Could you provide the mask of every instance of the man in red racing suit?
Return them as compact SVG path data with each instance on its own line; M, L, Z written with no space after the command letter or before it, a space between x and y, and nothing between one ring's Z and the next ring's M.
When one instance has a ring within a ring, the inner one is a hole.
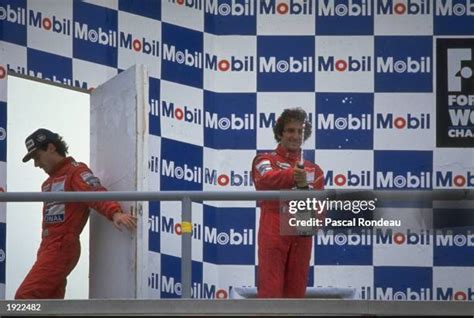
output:
M257 285L259 298L304 298L307 285L312 244L312 236L280 235L280 201L260 201L261 210L258 235L258 262ZM274 129L275 139L280 143L274 152L257 155L253 161L252 168L252 176L257 190L287 190L295 188L310 189L323 189L323 172L319 166L308 161L304 161L304 169L296 167L300 160L303 128L305 122L304 136L306 140L311 135L311 127L309 123L305 123L306 113L301 109L286 109L278 119Z
M67 277L77 264L80 254L80 244L79 237L88 219L89 213L89 208L93 208L112 221L117 228L124 226L131 231L136 227L136 218L123 212L119 204L114 201L99 201L97 202L45 202L43 206L42 233L42 240L37 255L37 259L33 266L16 292L15 299L64 299ZM26 139L28 153L23 160L23 162L34 159L35 166L42 168L50 176L42 185L42 192L85 191L107 191L84 163L78 163L71 157L65 157L67 146L60 136L45 129L39 129Z

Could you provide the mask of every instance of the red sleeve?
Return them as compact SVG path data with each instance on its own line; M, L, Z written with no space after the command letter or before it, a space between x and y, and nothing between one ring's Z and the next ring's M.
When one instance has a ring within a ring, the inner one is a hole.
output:
M252 175L256 190L273 190L290 189L294 187L295 185L293 173L293 168L281 170L274 167L272 160L268 155L258 155L254 160L252 166Z
M93 174L91 170L84 165L82 165L77 169L75 169L71 177L70 183L71 185L72 191L107 191L107 189L100 184L100 180ZM110 220L114 220L112 219L114 213L122 211L120 205L115 201L98 201L94 202L85 202L87 206L94 209L106 217Z

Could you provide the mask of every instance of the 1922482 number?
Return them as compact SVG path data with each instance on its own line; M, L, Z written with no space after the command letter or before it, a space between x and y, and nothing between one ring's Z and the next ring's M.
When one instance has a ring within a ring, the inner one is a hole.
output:
M36 311L41 311L41 304L27 303L8 303L7 306L7 311L13 312Z

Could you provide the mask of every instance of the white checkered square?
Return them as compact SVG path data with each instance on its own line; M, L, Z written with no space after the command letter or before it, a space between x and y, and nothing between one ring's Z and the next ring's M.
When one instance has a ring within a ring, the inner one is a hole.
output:
M203 90L188 86L175 83L169 81L161 80L161 91L160 95L161 99L160 112L161 116L161 133L162 137L184 142L199 146L203 146L204 133L203 128L204 119L203 100Z
M48 0L44 1L32 1L28 2L29 21L27 28L27 47L63 56L69 57L73 57L72 48L72 40L74 28L73 21L73 17L72 0L63 1L59 2L54 0Z
M470 267L433 267L433 300L461 301L463 300L474 301L474 292L473 288L474 284L474 268Z
M376 11L374 15L374 35L433 35L433 12L440 2L436 1L436 6L435 1L417 0L412 0L410 1L375 1L376 5Z
M204 262L203 265L203 280L204 290L208 291L207 295L203 295L204 298L223 299L228 299L231 288L238 287L250 287L255 286L255 267L251 265L217 265Z
M316 36L315 46L316 66L315 79L316 77L316 92L374 92L374 43L373 36L351 36L345 37L323 36Z
M432 218L432 209L428 208L403 208L399 207L393 208L383 207L383 208L378 207L374 213L374 219L380 219L400 221L401 226L374 228L373 237L373 262L374 266L433 266L433 256L434 238L432 230L433 221Z
M374 283L373 266L314 266L314 287L327 287L350 288L355 288L356 292L355 299L371 299L367 295L368 287L372 287Z
M315 93L295 93L291 92L281 93L270 93L258 92L257 95L257 149L272 150L276 148L277 144L274 138L273 127L276 122L276 119L280 116L284 109L298 107L304 108L313 127L313 133L311 137L303 143L303 149L315 149L315 140L314 136L315 132Z
M435 104L434 95L430 93L407 93L403 94L389 93L374 93L374 149L379 150L433 150L435 146L435 139L436 114L433 105Z
M216 92L257 92L256 82L257 78L256 73L257 69L256 46L257 48L256 37L252 36L216 36L208 33L204 33L204 49L205 53L204 62L204 89Z
M161 78L161 22L156 20L121 11L119 11L118 16L119 41L118 56L118 68L122 69L126 69L136 64L142 64L147 65L149 76L156 78Z

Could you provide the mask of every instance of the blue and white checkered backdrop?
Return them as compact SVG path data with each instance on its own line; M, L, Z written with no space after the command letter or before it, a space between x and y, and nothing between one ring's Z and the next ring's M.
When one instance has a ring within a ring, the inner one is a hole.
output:
M150 75L150 118L149 159L150 190L252 190L251 161L257 151L273 149L275 145L271 129L276 117L284 108L300 106L309 112L314 129L313 137L305 145L305 156L319 164L324 171L326 187L340 189L413 189L474 188L473 129L474 2L467 0L110 0L50 0L46 1L0 0L0 166L1 185L5 186L6 156L6 70L88 89L95 87L136 63L146 64ZM397 232L373 231L318 235L315 240L309 286L355 287L359 299L474 300L474 236L467 233L433 238L430 234L401 229ZM193 204L193 296L199 298L227 298L232 286L255 286L256 240L259 212L254 202ZM171 202L150 203L149 274L149 297L154 298L174 298L180 295L180 204ZM381 206L378 211L409 219L430 219L433 225L474 225L465 206L446 206L394 204ZM5 204L0 214L0 282L5 283Z

